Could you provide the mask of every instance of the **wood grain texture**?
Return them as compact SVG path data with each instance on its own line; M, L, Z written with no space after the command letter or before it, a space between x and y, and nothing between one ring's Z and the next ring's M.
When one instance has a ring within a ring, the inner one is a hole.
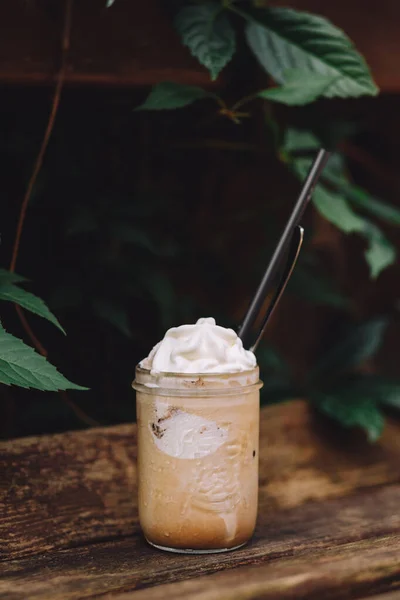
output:
M368 588L371 592L384 590L400 584L400 517L398 509L400 501L400 487L396 485L357 494L345 499L335 499L320 503L311 503L292 509L275 513L261 512L256 534L248 546L238 551L219 555L197 556L185 556L163 553L147 546L140 536L134 535L110 541L82 545L9 561L2 564L3 575L0 579L0 599L5 600L73 600L96 597L108 594L112 597L154 586L175 584L171 591L165 590L159 593L156 588L148 591L148 597L157 599L166 596L181 598L207 598L210 591L221 580L201 581L196 579L223 571L221 583L222 595L211 594L210 598L265 598L311 597L323 588L334 590L342 586L348 597L352 597ZM256 569L260 569L260 577L256 579L258 587L247 596L246 586L254 582ZM253 567L255 569L236 574L236 568ZM300 594L303 582L307 583L307 594ZM241 595L237 595L238 578L241 582ZM194 578L194 583L180 586L183 582ZM262 585L266 596L259 595ZM274 576L274 585L270 587Z
M43 437L22 439L0 444L1 491L0 496L0 599L5 600L73 600L106 596L124 599L133 596L157 599L169 594L177 598L317 598L324 588L328 598L357 597L366 590L370 593L384 591L400 585L400 424L389 421L381 442L370 447L362 436L334 434L330 425L314 415L305 402L295 401L262 410L260 457L260 509L256 533L251 543L239 551L218 555L184 557L160 552L146 545L139 532L136 503L135 426L127 425Z
M111 8L106 9L106 0L75 0L74 5L66 82L106 85L151 85L156 82L168 80L191 84L210 85L209 75L181 44L168 18L163 13L157 0L148 0L144 2L117 0ZM0 21L2 25L2 35L0 41L0 81L12 83L48 83L53 80L59 67L64 2L14 0L0 3Z
M151 85L162 80L171 80L194 85L210 85L210 79L208 74L181 44L169 20L163 13L158 0L135 1L131 0L117 0L110 9L106 9L106 0L85 0L85 2L75 1L69 65L66 81L70 83L109 85ZM52 81L58 68L63 3L52 3L45 0L0 2L0 21L2 25L2 35L0 41L0 82L43 83ZM400 45L398 31L400 24L400 4L391 0L382 0L378 3L373 0L361 4L356 0L338 0L324 4L319 0L292 0L291 6L325 15L345 30L368 61L378 84L384 92L400 91L400 74L397 62ZM286 0L275 0L273 4L287 4Z
M162 600L169 597L178 600L188 598L195 600L219 600L223 599L250 600L262 598L266 600L302 598L314 599L359 597L370 592L372 588L398 586L399 567L398 562L399 542L398 538L387 537L371 542L367 540L341 545L339 549L322 550L318 555L310 554L300 558L290 558L256 566L240 567L232 571L225 571L214 575L196 578L183 582L158 586L141 591L118 594L106 594L105 598L120 600ZM382 595L380 600L387 600Z
M368 596L369 600L399 600L400 596L400 590L399 590L391 592L387 592L382 594L372 596Z
M0 486L0 560L37 553L87 542L93 542L135 534L138 530L136 495L136 432L134 424L35 438L28 438L0 444L0 459L2 476ZM399 425L388 422L384 436L378 444L369 445L362 436L336 431L315 415L305 402L298 401L266 408L262 411L260 441L260 506L262 511L273 511L295 507L311 500L320 500L345 495L355 490L393 482L400 481L400 446Z

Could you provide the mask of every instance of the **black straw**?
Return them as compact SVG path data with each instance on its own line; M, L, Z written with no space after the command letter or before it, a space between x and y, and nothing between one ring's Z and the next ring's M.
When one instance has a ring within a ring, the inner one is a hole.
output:
M282 259L295 228L299 223L304 211L330 155L325 149L321 149L318 153L310 169L293 210L275 249L274 253L268 265L261 282L255 294L242 323L238 335L242 340L245 348L251 335L255 336L252 330L264 303Z

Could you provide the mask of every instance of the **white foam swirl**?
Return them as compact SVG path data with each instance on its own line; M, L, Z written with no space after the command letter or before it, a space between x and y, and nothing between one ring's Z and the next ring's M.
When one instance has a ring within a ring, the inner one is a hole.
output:
M233 330L217 326L214 318L200 318L195 325L183 325L179 327L169 329L162 340L154 347L147 358L140 362L140 366L149 369L153 372L191 373L227 373L238 372L252 369L256 367L256 358L252 352L244 349L242 342Z

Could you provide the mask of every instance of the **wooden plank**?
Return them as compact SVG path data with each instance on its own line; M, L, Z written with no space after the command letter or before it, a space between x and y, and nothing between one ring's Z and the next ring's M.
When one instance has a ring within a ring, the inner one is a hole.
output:
M35 554L53 549L138 534L136 495L136 446L134 425L119 426L43 437L29 438L0 443L0 560ZM270 512L299 506L310 500L319 501L348 494L356 490L400 481L400 427L398 423L389 421L382 439L376 445L369 445L362 436L336 430L315 415L305 402L297 401L266 408L262 411L260 445L260 510Z
M270 512L261 509L259 523L253 541L241 550L230 553L201 556L184 556L160 552L149 547L140 536L134 535L110 541L76 546L3 562L0 582L0 599L5 600L77 600L83 598L97 598L108 593L109 599L130 592L152 587L143 598L232 598L317 598L322 588L332 593L329 598L341 597L340 590L350 598L368 589L370 593L384 591L400 584L400 515L398 509L400 501L400 485L394 485L362 492L346 498L338 498L320 503L309 503L284 511ZM220 573L209 581L206 575ZM210 593L215 586L220 595ZM174 583L171 589L165 585ZM160 586L160 593L154 586Z
M135 1L131 0L117 0L110 9L105 8L106 0L86 0L80 3L76 0L74 6L69 66L66 78L67 83L110 85L150 85L162 80L172 80L193 85L210 85L209 75L181 44L158 0ZM51 3L40 0L33 2L16 0L0 3L0 21L2 25L2 35L0 41L0 81L12 83L44 83L52 81L58 68L60 53L60 38L63 2ZM397 62L400 45L398 31L400 24L400 3L389 0L364 2L361 9L358 0L338 0L324 4L318 0L292 0L291 6L325 15L346 31L369 62L377 82L384 92L400 91L400 73ZM288 5L286 0L275 0L274 4Z
M163 585L136 592L127 592L120 594L106 594L105 598L117 600L162 600L166 598L200 600L257 600L261 598L266 600L302 598L319 600L327 598L357 598L374 590L396 587L400 587L398 554L399 550L399 539L389 537L377 540L356 542L342 545L339 549L329 549L315 555L247 567L243 567L209 576L198 577L184 582ZM388 595L381 595L375 600L394 600L399 598L399 591Z
M400 596L400 592L399 590L397 591L389 592L377 595L372 596L368 596L368 600L399 600Z
M399 424L389 420L382 441L369 446L362 436L334 432L331 425L316 416L304 401L296 401L263 409L261 423L260 466L260 512L255 536L247 547L233 553L185 557L155 551L145 543L139 531L136 500L135 425L126 425L0 443L0 557L0 599L8 600L74 600L108 594L112 597L149 588L143 598L158 598L156 587L178 598L317 598L324 586L332 597L354 597L368 589L370 593L384 591L400 583L400 447ZM214 585L218 585L222 595L212 592ZM183 585L170 590L165 584ZM200 579L182 584L195 577Z
M84 83L104 85L151 85L156 82L168 80L191 84L210 85L210 78L208 74L181 44L167 16L163 13L157 0L147 0L143 2L128 0L117 0L111 8L106 9L106 0L87 0L80 2L76 0L73 7L72 26L66 83ZM47 83L53 80L59 67L64 2L50 3L40 0L33 2L15 0L9 3L0 3L0 21L2 25L2 35L0 41L0 81L8 83Z

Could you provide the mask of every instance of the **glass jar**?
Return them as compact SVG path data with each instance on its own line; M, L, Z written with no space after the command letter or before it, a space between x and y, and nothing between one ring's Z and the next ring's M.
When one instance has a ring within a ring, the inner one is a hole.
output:
M139 520L147 542L160 549L185 553L202 553L221 552L238 548L247 542L253 534L257 515L258 491L259 411L259 391L262 386L258 367L250 371L225 374L187 374L167 373L151 374L149 370L137 367L133 387L136 391L138 435L138 466Z

